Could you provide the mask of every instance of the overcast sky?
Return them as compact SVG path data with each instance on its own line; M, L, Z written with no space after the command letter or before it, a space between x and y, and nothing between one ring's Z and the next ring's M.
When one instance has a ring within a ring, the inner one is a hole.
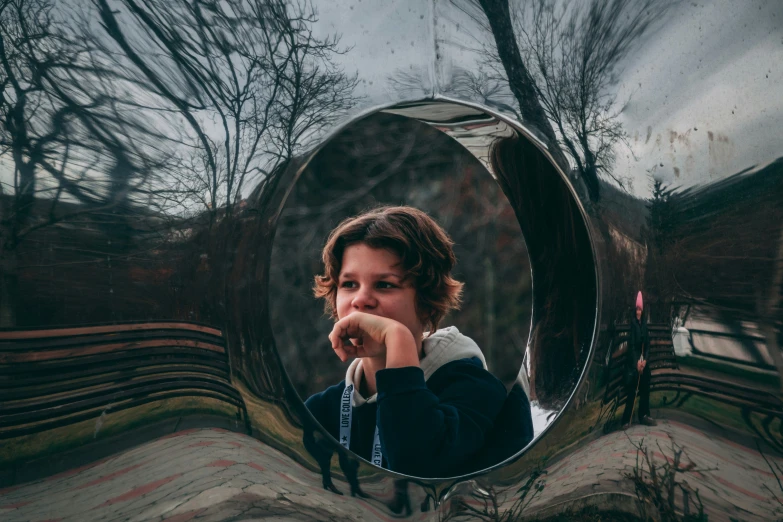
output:
M635 195L643 198L649 195L648 171L674 185L685 187L707 183L755 165L765 164L781 156L779 135L783 129L783 2L776 0L753 0L742 2L719 0L704 2L679 2L621 65L622 75L616 89L618 103L630 101L619 117L629 135L634 158L624 145L617 148L616 172L632 177ZM342 33L343 43L355 47L340 62L349 70L359 70L366 107L405 97L391 89L386 80L396 69L422 70L428 74L427 85L438 84L455 67L476 69L478 57L469 50L490 37L448 0L384 2L380 0L319 1L320 30Z
M687 187L719 179L754 165L765 164L780 156L780 137L783 124L783 4L778 0L750 0L739 2L716 0L707 2L680 2L660 23L656 31L650 32L624 64L616 90L618 102L630 101L619 117L628 133L635 159L624 145L617 148L616 173L631 177L636 196L649 196L648 172L673 184ZM359 93L365 97L355 112L420 95L412 92L400 93L388 80L397 70L409 71L422 77L422 97L446 82L454 67L477 69L479 57L469 49L491 38L449 0L395 0L316 0L320 20L314 29L319 36L341 33L343 46L353 48L337 60L347 71L359 73ZM11 161L0 157L0 181L11 182Z

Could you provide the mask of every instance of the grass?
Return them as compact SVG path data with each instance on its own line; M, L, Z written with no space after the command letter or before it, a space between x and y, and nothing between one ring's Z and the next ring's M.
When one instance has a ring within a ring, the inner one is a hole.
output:
M613 423L619 430L623 404L617 409L614 416L599 422L599 417L602 410L599 398L588 403L580 409L572 409L564 413L555 426L523 456L515 462L490 474L494 482L500 484L514 484L537 469L546 469L556 457L587 443L603 435L603 427L606 422ZM743 420L741 408L721 403L703 396L693 395L677 410L705 419L715 424L755 437L757 433ZM548 520L628 520L627 516L621 513L602 513L588 510L562 515L567 518L553 518ZM651 407L655 417L655 409L673 407L663 405L664 397L674 397L674 392L655 392L651 394ZM764 416L757 414L750 414L754 426L761 431L761 426ZM783 420L775 419L770 427L773 432L778 431Z

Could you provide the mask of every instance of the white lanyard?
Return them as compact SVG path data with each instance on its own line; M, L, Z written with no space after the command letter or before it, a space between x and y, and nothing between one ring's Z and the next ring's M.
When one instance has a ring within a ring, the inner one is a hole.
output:
M343 447L350 449L352 417L352 401L354 389L354 384L346 386L341 399L340 416L340 442ZM382 458L383 458L378 429L376 424L374 436L371 462L380 467L382 464Z

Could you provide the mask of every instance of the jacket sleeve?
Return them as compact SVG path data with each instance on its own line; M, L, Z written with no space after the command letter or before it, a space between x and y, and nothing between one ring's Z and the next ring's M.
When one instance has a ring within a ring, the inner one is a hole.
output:
M640 354L636 348L638 341L636 331L632 323L630 326L628 339L627 342L627 349L626 366L629 371L631 370L636 371L636 364L639 358Z
M417 367L410 367L380 370L376 375L378 394L378 427L384 455L391 470L421 477L443 477L455 475L483 447L506 398L505 386L487 371L468 362L454 361L441 368L431 379L438 390L437 395L427 387L422 370Z

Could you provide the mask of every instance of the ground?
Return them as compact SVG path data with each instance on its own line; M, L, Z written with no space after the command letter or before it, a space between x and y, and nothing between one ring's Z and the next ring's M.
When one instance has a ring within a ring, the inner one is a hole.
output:
M395 505L391 479L366 480L361 485L369 499L348 497L348 485L336 480L335 485L347 495L339 495L322 489L321 477L279 452L246 435L215 429L197 429L180 432L94 463L38 481L0 490L0 520L10 521L164 520L182 522L190 520L249 520L273 517L279 520L390 520L395 517L388 507ZM630 503L634 497L632 482L626 476L637 464L637 446L646 446L660 462L671 457L671 441L684 448L687 459L706 472L684 472L681 477L694 489L698 489L710 521L725 520L768 521L783 517L783 506L775 500L783 495L771 466L783 466L783 459L695 428L683 422L661 419L657 427L633 426L628 430L609 433L557 460L540 476L540 488L532 495L523 515L558 516L546 511L554 506L568 507L591 495L606 493L607 500L623 494ZM408 488L413 514L408 520L438 520L439 514L421 488L411 483ZM623 513L612 513L611 504L602 503L603 514L595 509L580 510L582 520L625 520ZM505 497L505 507L513 503L513 496ZM422 504L430 505L430 511L421 512Z

